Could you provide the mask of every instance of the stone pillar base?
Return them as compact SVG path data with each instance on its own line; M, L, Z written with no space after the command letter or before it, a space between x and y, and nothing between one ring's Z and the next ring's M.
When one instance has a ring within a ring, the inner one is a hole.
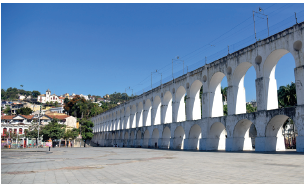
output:
M207 150L207 138L204 138L200 139L199 143L200 141L199 146L199 150L203 150L203 151Z
M304 152L304 136L297 136L296 139L296 151L299 152Z
M173 146L174 139L172 138L170 138L170 145L169 149L174 149L174 144Z

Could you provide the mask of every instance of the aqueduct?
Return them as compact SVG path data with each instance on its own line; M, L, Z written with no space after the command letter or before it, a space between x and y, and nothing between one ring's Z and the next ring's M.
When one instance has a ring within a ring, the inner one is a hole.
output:
M284 140L281 129L285 121L289 118L293 119L298 131L296 146L298 152L304 152L304 57L302 44L304 40L304 22L302 22L249 46L235 52L229 55L197 69L144 93L129 101L92 118L94 125L93 130L94 136L92 141L102 146L111 146L115 144L128 147L143 147L192 150L224 150L229 151L252 150L252 143L249 133L249 129L254 126L256 130L255 151L272 151L285 150ZM295 63L294 75L296 84L297 106L286 108L278 108L277 84L275 77L275 70L279 59L287 53L291 53ZM246 113L246 103L244 83L244 77L251 66L255 68L256 76L255 84L256 88L257 112L251 113ZM221 89L221 81L225 75L228 83L227 98L228 115L223 117L223 107ZM199 92L203 85L203 93L200 99ZM186 102L183 100L187 94Z

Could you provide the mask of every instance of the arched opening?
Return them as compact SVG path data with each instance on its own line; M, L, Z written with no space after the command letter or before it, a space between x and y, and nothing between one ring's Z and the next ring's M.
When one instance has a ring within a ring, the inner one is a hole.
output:
M226 140L226 132L225 127L222 123L218 122L214 122L211 127L208 135L207 146L207 150L225 150Z
M287 85L291 82L295 82L295 74L291 71L294 71L295 65L295 61L293 55L288 51L284 49L278 49L274 51L273 51L266 59L263 66L264 71L263 75L263 80L265 89L264 92L266 92L264 101L266 104L265 106L266 110L276 109L279 107L277 102L281 100L278 99L278 87ZM289 105L289 106L293 106L297 103L293 103L293 105ZM276 64L280 63L280 65ZM278 81L279 83L276 82Z
M185 133L183 127L179 126L175 129L174 134L173 148L176 149L184 149L184 145Z
M152 147L157 148L158 148L158 144L160 143L158 143L159 135L159 130L156 128L155 128L152 133L151 142Z
M163 102L161 108L162 106L162 115L161 113L162 119L162 123L166 124L168 123L172 123L172 94L169 92L171 91L167 91L164 96L163 98Z
M124 111L123 107L120 111L120 115L121 117L120 121L121 129L125 129L125 125L124 122L125 124L124 115Z
M185 121L186 117L185 108L186 104L185 106L185 99L186 91L184 87L182 86L181 86L177 89L176 93L175 106L174 104L175 108L175 116L174 114L176 122L180 122Z
M144 133L143 146L143 147L148 148L149 141L150 137L149 131L147 129Z
M224 108L227 107L227 101L224 101L223 103L223 98L222 91L224 95L227 94L227 88L221 88L221 83L222 81L225 76L225 74L221 72L216 72L212 77L209 86L210 101L211 111L211 117L218 117L222 116L228 112L228 110L225 110L226 112L224 113ZM225 97L224 98L225 100Z
M117 140L121 138L119 138L119 133L117 132L116 134L116 138Z
M129 133L127 132L125 132L124 139L127 140L129 139Z
M136 113L136 105L133 105L131 111L130 120L130 124L131 128L136 128L136 115L135 117Z
M256 107L256 102L254 105L255 99L255 85L254 81L256 75L255 70L251 63L247 62L242 62L244 63L239 64L235 70L233 74L232 82L233 86L234 101L231 102L235 105L232 108L231 113L234 114L242 114L248 112L246 106L247 106L246 102L250 102L247 100L251 100L251 104L248 104L248 106ZM249 87L249 93L247 93L246 92L244 83L246 80L246 86ZM249 109L250 112L253 112L254 110ZM247 94L251 95L247 97ZM245 77L246 74L246 79Z
M114 112L113 115L113 129L114 131L117 130L117 121L116 112Z
M293 120L288 117L289 116L281 115L277 115L271 119L267 125L266 130L266 132L265 151L282 151L293 146L294 149L296 145L296 141L295 139L297 135L297 129Z
M130 127L130 108L129 105L126 109L125 116L125 123L124 124L126 129L129 129Z
M117 130L120 130L120 126L121 128L120 123L120 111L117 111Z
M252 146L254 145L254 142L253 142L256 135L256 130L255 126L250 120L244 119L242 120L240 120L235 126L233 133L233 150L235 151L252 150ZM253 138L249 137L252 136L253 136Z
M201 133L201 127L198 125L196 124L192 126L189 133L188 146L189 144L188 149L195 150L199 150L199 143L202 136Z
M152 108L150 99L147 99L145 102L143 116L144 114L144 121L143 119L144 123L144 126L151 126L151 110Z
M123 138L122 135L123 137L123 133L121 132L120 132L120 137L121 141Z
M192 84L190 88L190 93L188 98L188 102L186 102L190 105L187 105L187 106L189 110L187 117L188 120L196 120L201 119L201 105L200 92L202 85L203 85L201 81L197 80L195 80Z
M167 149L169 149L170 145L171 132L169 128L170 127L165 127L162 133L162 140L161 147Z
M133 130L131 133L130 139L133 141L135 139L135 135Z
M160 109L161 105L161 100L159 96L156 96L153 101L153 110L152 108L153 112L152 119L153 123L151 124L156 125L162 124L161 123L161 109L160 111L161 107Z
M141 102L138 103L138 107L137 110L138 108L136 115L136 123L137 127L142 127L143 125L143 103Z

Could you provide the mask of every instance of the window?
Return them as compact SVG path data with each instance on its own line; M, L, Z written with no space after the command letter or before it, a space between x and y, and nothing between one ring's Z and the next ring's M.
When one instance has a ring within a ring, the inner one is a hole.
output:
M14 134L17 134L17 129L14 129Z
M19 134L22 134L22 128L19 128Z

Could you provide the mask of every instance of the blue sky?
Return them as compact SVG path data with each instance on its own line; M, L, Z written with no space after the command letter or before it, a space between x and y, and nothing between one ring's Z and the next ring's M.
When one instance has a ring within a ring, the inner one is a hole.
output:
M208 63L226 55L228 44L231 52L251 44L254 40L254 36L252 12L260 6L264 9L264 13L269 15L270 34L275 33L295 24L294 12L298 12L298 22L304 20L304 4L1 4L1 88L15 87L20 88L21 84L25 90L38 90L43 94L48 88L58 95L67 93L103 95L118 92L125 92L126 87L132 89L135 94L151 86L151 72L157 70L162 71L163 81L170 80L172 73L171 60L177 56L185 60L185 72L187 67L191 70L204 65L206 56ZM278 86L285 85L294 80L294 69L295 65L291 55L287 54L279 62L276 69L276 75ZM248 101L255 99L255 69L250 68L245 77L246 97ZM256 17L257 37L261 39L265 38L267 33L266 19ZM182 63L174 63L174 75L182 75ZM154 86L160 82L160 75L154 74L153 79ZM222 86L227 86L226 77L222 82ZM128 95L132 93L131 89L127 91Z

